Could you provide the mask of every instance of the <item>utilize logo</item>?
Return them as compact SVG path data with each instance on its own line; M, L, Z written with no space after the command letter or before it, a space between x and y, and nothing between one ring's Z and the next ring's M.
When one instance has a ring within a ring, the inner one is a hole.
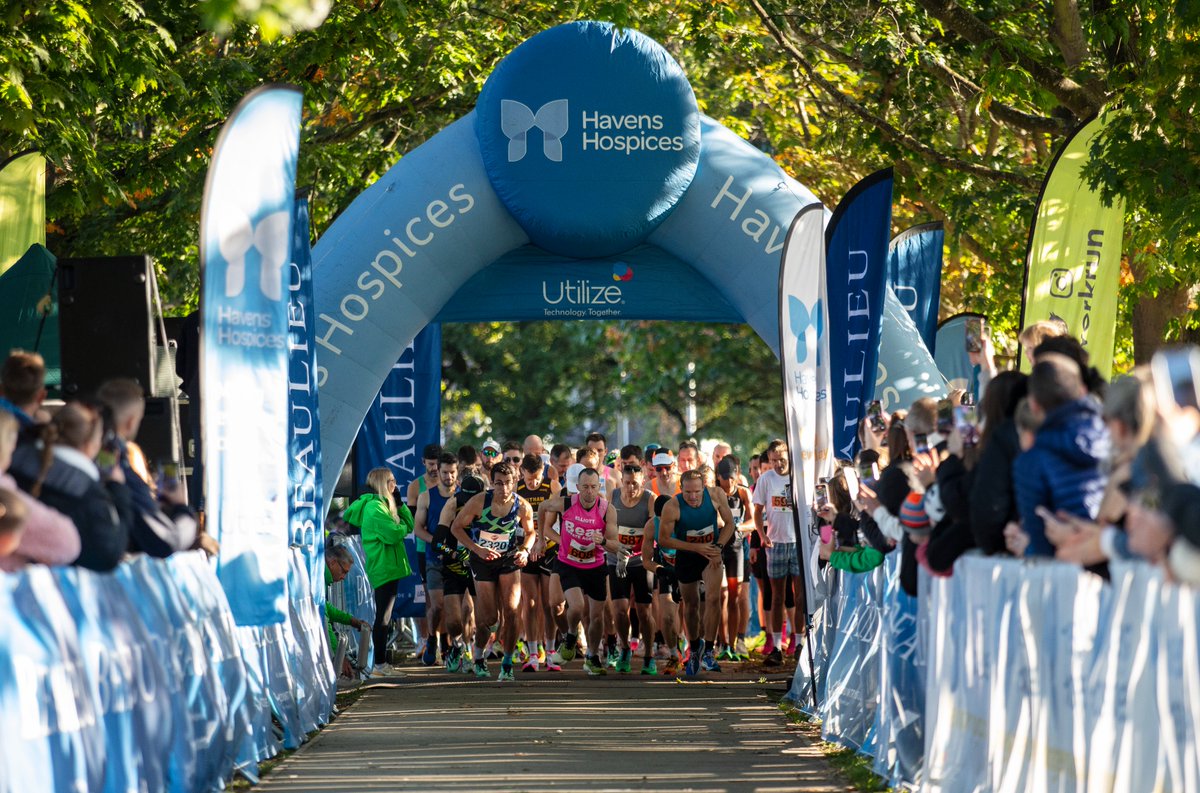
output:
M1051 271L1050 276L1050 296L1060 298L1068 298L1073 294L1074 288L1074 275L1071 270L1063 268L1059 268Z
M291 214L287 211L280 211L265 216L253 227L249 217L232 207L216 219L218 248L227 265L225 276L225 296L230 299L243 294L245 286L247 258L251 251L257 251L260 257L260 290L268 300L278 301L282 299L283 278L282 269L290 257L289 227Z
M613 281L626 282L632 280L633 275L633 271L630 265L622 262L614 263L613 272Z
M508 141L508 163L522 161L527 153L527 138L530 131L537 127L543 134L543 152L548 161L561 162L563 158L561 139L569 129L569 117L568 100L564 98L548 102L535 112L521 102L505 99L501 101L501 128Z
M824 331L824 314L822 301L818 299L811 308L794 296L788 295L788 311L791 330L796 337L796 363L803 363L807 360L808 354L807 332L810 327L814 329L818 343L818 355L817 362L819 366L819 341Z

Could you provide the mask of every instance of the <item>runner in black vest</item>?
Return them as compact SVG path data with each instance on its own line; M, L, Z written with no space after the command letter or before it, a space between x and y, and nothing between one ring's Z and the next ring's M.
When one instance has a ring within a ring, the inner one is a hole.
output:
M547 662L547 647L552 643L555 626L552 608L549 599L550 563L557 550L547 549L543 550L535 543L530 561L521 572L522 596L522 608L524 617L525 637L530 642L528 658L521 671L539 671ZM529 503L535 515L540 504L548 498L558 495L559 489L556 481L547 480L544 475L545 468L540 458L531 454L526 454L521 461L520 470L522 481L516 492Z

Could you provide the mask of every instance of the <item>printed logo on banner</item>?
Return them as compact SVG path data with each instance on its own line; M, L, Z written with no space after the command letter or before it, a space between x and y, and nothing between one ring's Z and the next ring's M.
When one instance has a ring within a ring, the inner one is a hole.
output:
M823 302L819 298L811 307L795 296L789 294L788 305L789 322L793 333L796 337L796 363L804 363L807 359L808 354L807 341L807 332L810 327L815 330L817 342L817 363L820 364L820 353L819 340L825 332Z
M613 272L613 280L625 282L632 280L633 276L633 270L631 266L623 262L614 263Z
M543 152L546 158L556 163L563 160L562 138L569 129L569 109L568 100L564 98L544 103L536 113L523 103L515 100L505 99L501 101L501 130L508 139L508 162L513 163L524 159L527 152L527 138L529 131L535 128L543 132Z
M257 252L260 262L259 284L262 295L269 300L279 302L282 298L282 269L290 254L288 235L291 221L290 213L285 211L268 214L254 227L249 217L231 206L217 218L218 248L226 263L225 284L225 296L229 298L239 297L244 292L248 259L252 252Z
M565 279L553 282L542 280L542 297L547 305L556 307L542 309L545 317L586 318L616 318L622 315L621 307L625 302L624 295L620 287L616 285L593 284L589 279ZM623 278L618 277L616 268L614 268L613 280L626 281L632 280L632 270L627 267L628 275Z
M1059 268L1052 271L1050 277L1050 292L1051 296L1059 298L1068 298L1073 294L1074 288L1074 275L1069 269Z

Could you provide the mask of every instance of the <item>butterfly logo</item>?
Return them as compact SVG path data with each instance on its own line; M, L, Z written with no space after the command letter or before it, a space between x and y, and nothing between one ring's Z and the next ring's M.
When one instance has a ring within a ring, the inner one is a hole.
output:
M794 296L788 295L788 311L791 330L796 337L796 363L805 363L808 356L807 331L811 326L815 331L818 342L824 332L824 313L822 301L818 299L810 309L804 302ZM820 364L818 345L818 355L817 364Z

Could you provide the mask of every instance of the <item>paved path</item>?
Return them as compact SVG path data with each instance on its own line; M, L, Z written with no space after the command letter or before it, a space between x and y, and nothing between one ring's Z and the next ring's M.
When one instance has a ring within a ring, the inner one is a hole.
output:
M791 676L710 675L710 681L681 683L673 679L621 675L591 680L578 671L521 675L515 684L503 685L425 669L408 668L407 678L371 686L354 705L309 744L271 772L258 789L264 793L299 793L303 791L461 791L465 793L500 791L670 791L845 791L816 746L789 725L767 694L785 691Z

